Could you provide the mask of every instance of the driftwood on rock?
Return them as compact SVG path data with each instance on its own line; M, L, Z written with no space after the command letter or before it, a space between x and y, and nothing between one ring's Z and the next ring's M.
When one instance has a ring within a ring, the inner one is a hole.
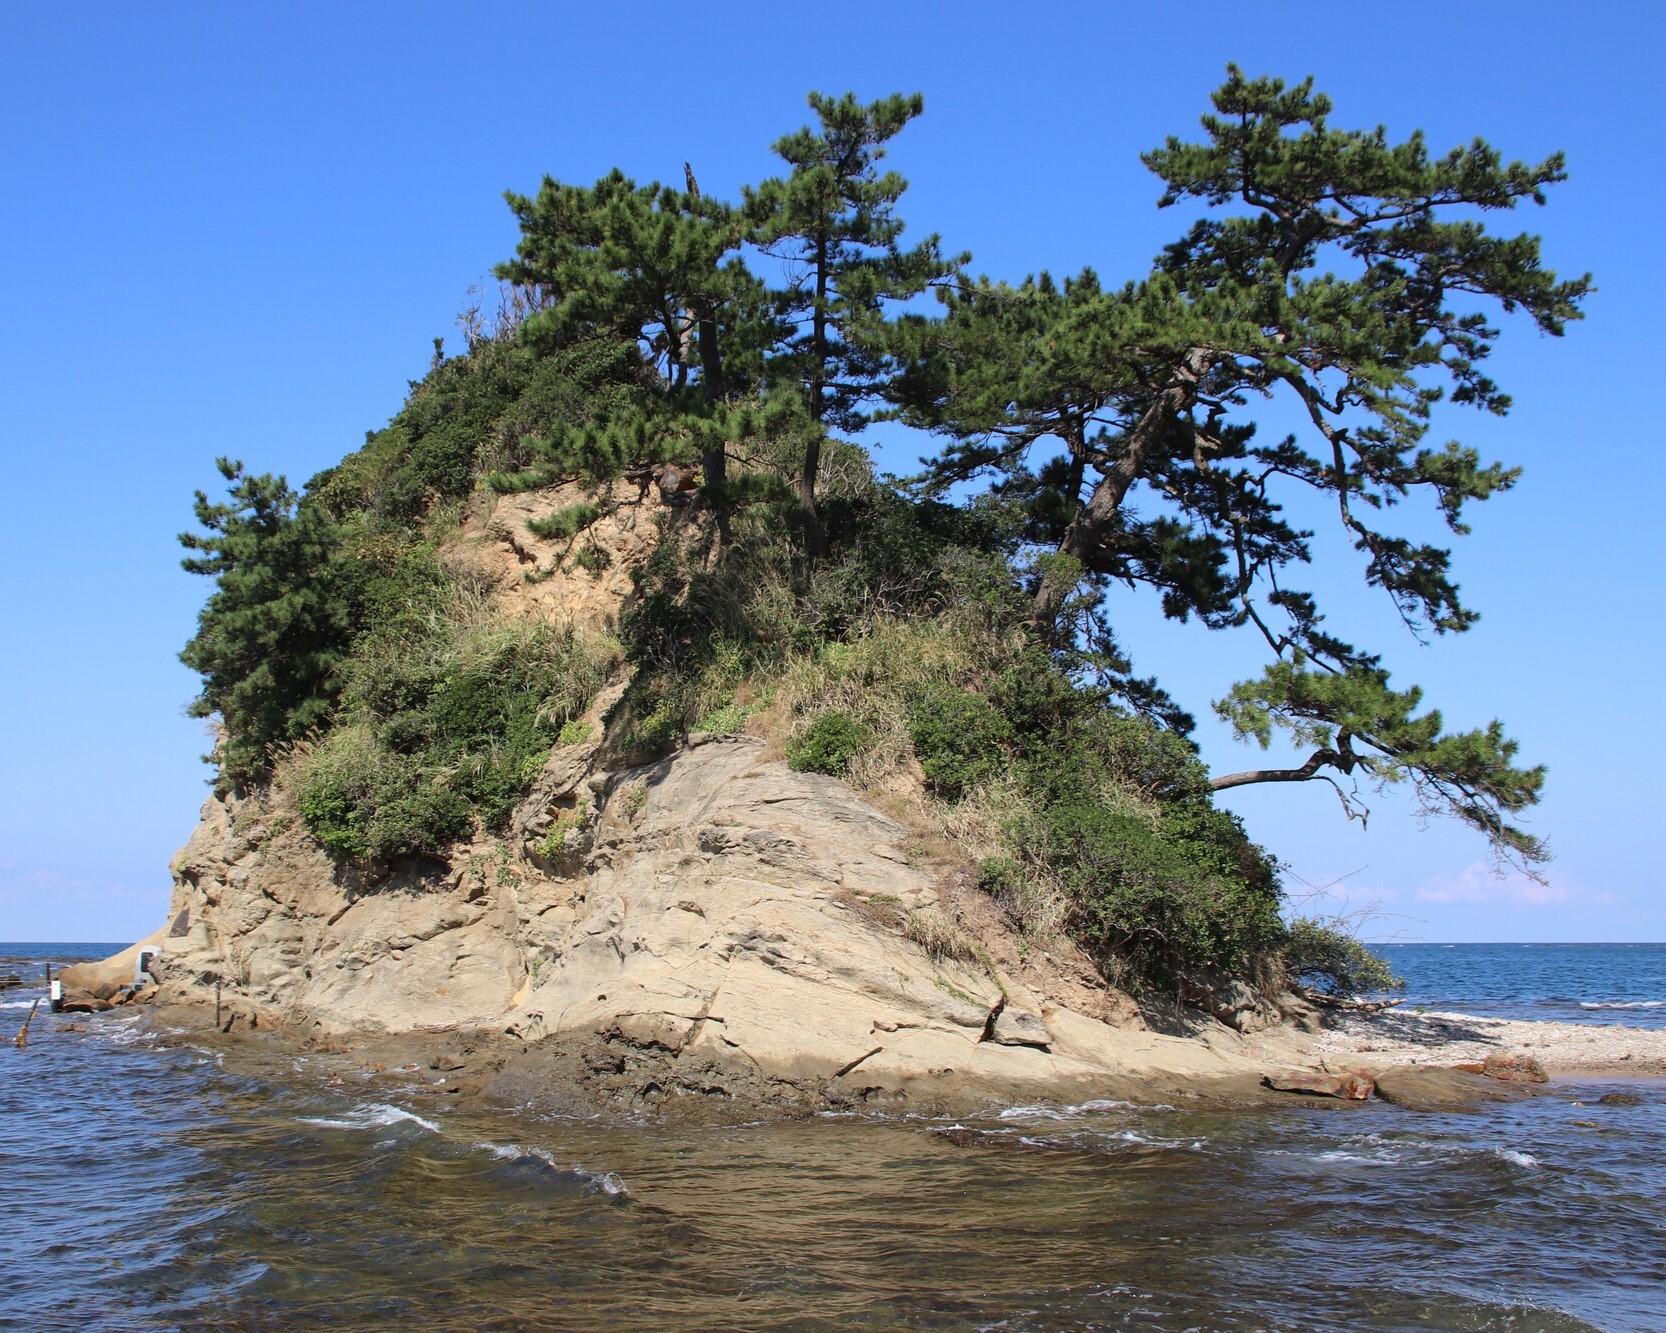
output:
M1321 1007L1356 1012L1378 1012L1398 1006L1405 1001L1397 999L1377 1001L1365 1001L1330 995L1305 988L1292 988L1300 998L1310 1003Z
M39 996L31 1006L30 1010L14 1040L17 1049L26 1049L28 1038L28 1030L40 1002Z

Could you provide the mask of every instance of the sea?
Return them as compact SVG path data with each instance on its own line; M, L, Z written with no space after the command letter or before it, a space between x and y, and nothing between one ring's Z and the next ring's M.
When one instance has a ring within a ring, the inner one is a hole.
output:
M331 1084L308 1058L165 1033L144 1012L36 1017L26 1050L9 1040L40 988L41 963L107 955L115 944L0 944L0 972L21 971L31 984L0 999L0 1329L705 1329L1666 1330L1666 1084L1644 1080L1555 1081L1546 1095L1467 1114L1418 1114L1373 1102L1354 1108L1298 1104L1272 1112L1205 1113L1116 1103L997 1105L958 1121L830 1115L793 1122L682 1130L454 1110L440 1087L393 1091L369 1077ZM1406 1004L1485 1015L1660 1026L1666 1013L1666 945L1394 945L1385 950L1408 982Z

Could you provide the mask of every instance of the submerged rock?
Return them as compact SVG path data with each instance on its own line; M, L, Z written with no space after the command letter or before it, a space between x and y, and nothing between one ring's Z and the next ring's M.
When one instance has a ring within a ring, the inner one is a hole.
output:
M69 1013L94 1013L105 1012L116 1007L115 1003L109 998L97 996L87 991L75 990L65 990L59 1011Z

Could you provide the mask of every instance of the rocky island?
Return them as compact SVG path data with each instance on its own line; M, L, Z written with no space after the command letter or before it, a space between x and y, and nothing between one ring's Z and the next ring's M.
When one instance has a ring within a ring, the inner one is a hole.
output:
M508 197L522 229L495 311L465 310L460 355L442 346L393 421L301 491L222 459L226 501L199 494L186 567L216 580L185 659L205 682L194 711L216 721L215 789L174 867L169 923L124 956L64 972L72 1008L149 998L178 1015L411 1070L466 1070L448 1088L560 1113L710 1117L841 1109L938 1112L1007 1102L1319 1091L1352 1098L1361 1055L1319 1034L1326 1001L1392 980L1361 947L1322 923L1284 921L1275 862L1213 798L1245 783L1332 783L1350 815L1373 789L1401 782L1529 868L1545 851L1516 821L1543 785L1497 722L1453 732L1368 651L1335 637L1299 580L1312 536L1282 509L1285 493L1316 493L1337 508L1366 578L1422 631L1469 628L1446 552L1383 527L1397 502L1426 495L1458 533L1464 506L1508 489L1516 473L1461 446L1424 446L1436 391L1499 412L1508 400L1476 367L1497 331L1465 313L1484 298L1560 334L1588 287L1545 271L1533 236L1495 236L1466 217L1542 198L1562 164L1505 164L1483 143L1431 158L1421 142L1331 128L1322 94L1230 71L1198 144L1174 140L1146 156L1168 203L1190 203L1201 217L1141 280L978 278L934 236L903 244L902 178L881 163L920 99L811 98L816 123L777 142L783 173L720 202L685 167L682 188L609 177ZM1211 775L1188 738L1193 720L1118 642L1113 589L1153 592L1171 617L1266 640L1265 675L1228 687L1216 707L1247 740L1288 736L1305 752L1286 766ZM917 478L884 477L857 438L881 414L934 451ZM1248 407L1275 394L1302 409L1310 435L1261 442Z

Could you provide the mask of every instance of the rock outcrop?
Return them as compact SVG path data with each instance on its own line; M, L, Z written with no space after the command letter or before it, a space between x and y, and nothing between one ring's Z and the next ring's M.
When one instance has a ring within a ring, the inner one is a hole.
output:
M910 832L838 780L792 771L752 736L701 736L656 764L630 767L606 749L604 718L621 684L592 706L587 740L556 748L501 840L483 836L439 861L355 871L332 862L307 834L282 783L254 797L214 796L175 865L170 925L147 943L163 1001L209 1001L218 985L228 1018L316 1036L454 1031L499 1035L514 1056L494 1088L513 1102L640 1112L664 1105L958 1107L1009 1098L1085 1097L1168 1090L1211 1074L1254 1079L1266 1065L1278 1015L1250 991L1231 991L1187 1038L1151 1033L1135 1007L1066 943L1046 952L1027 948L965 876L912 851ZM614 624L636 569L667 534L699 532L673 477L646 474L594 490L569 485L479 501L445 554L457 569L473 568L510 612L563 618L592 631ZM554 542L531 535L527 521L583 501L601 512L580 540ZM593 544L604 555L576 563L575 541Z
M228 1011L322 1036L463 1029L503 1035L526 1053L499 1076L499 1092L515 1101L642 1111L690 1097L793 1109L832 1105L948 1107L1015 1098L1102 1096L1258 1069L1261 1050L1214 1023L1205 1041L1156 1035L1117 993L1018 959L1023 951L983 926L978 959L934 959L904 931L909 915L942 911L943 884L910 856L906 829L833 778L793 772L751 737L714 735L648 767L607 768L598 740L557 749L505 842L480 842L444 866L405 866L374 884L342 870L317 848L280 800L213 798L176 862L172 928L152 940L163 999L204 998L219 981Z

